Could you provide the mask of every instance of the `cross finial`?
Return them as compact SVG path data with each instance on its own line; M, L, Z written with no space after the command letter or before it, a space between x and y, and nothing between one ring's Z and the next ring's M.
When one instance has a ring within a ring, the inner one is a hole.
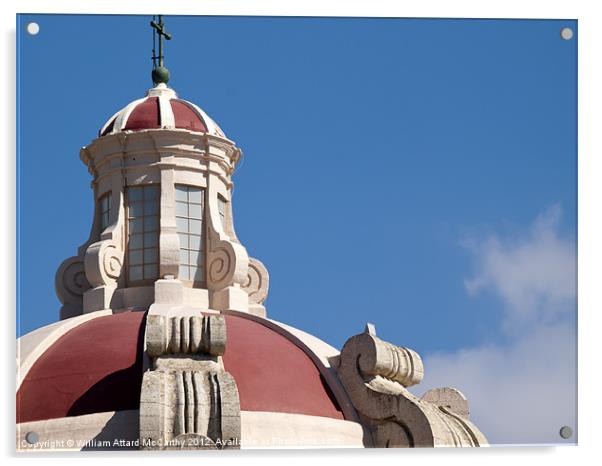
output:
M158 15L158 23L157 21L155 15L150 23L153 30L153 52L152 59L153 63L152 78L154 84L157 85L161 83L167 83L169 80L169 70L164 67L163 42L163 37L167 40L171 40L171 35L165 31L165 25L163 21L162 15ZM158 39L159 45L158 56L156 53L155 46L157 37Z

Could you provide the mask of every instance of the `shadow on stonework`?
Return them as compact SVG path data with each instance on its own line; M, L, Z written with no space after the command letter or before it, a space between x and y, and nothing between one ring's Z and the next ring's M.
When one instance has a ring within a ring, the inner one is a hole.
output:
M141 324L137 339L138 350L134 364L124 369L112 373L97 382L75 401L68 411L67 416L77 416L102 412L132 410L138 410L140 403L140 394L143 371L143 349L146 315Z
M139 414L139 410L129 410L125 411L117 411L105 425L99 434L92 439L87 445L82 448L82 451L105 450L138 450Z

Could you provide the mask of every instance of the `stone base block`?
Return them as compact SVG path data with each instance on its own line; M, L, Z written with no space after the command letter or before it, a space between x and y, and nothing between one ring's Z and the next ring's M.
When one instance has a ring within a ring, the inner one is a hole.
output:
M160 279L156 281L154 286L155 290L155 297L154 302L160 304L174 304L176 305L183 304L184 300L184 293L182 281L175 279Z
M108 286L98 286L100 287L93 288L86 291L83 296L83 312L86 313L107 309L111 309L111 302L116 288Z
M250 304L249 307L249 313L266 319L267 315L266 309L263 305L259 304Z
M83 314L83 302L78 305L73 303L66 303L61 307L60 312L60 320L62 320L77 316Z
M216 310L225 311L233 310L243 312L249 312L249 303L248 294L239 287L230 286L218 291L213 291L211 298L211 308Z

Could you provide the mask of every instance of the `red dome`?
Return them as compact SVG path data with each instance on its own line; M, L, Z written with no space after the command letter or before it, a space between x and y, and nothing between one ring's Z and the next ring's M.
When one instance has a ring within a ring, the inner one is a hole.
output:
M17 423L110 411L138 409L142 375L142 356L145 316L145 312L128 312L120 314L99 317L78 325L60 338L37 359L25 377L17 393Z
M143 368L143 344L146 312L126 312L120 314L98 317L77 326L61 337L37 359L25 377L17 393L17 423L110 411L138 409ZM285 336L258 321L239 316L226 315L227 343L223 361L225 369L233 376L237 384L242 410L304 414L339 419L346 419L324 377L312 357Z
M177 98L176 93L164 85L160 85L150 90L146 98L134 101L118 112L105 123L99 132L99 137L124 131L136 131L148 129L186 129L190 131L199 132L225 137L222 131L211 118L197 106L190 102Z
M159 128L161 127L161 121L159 109L159 99L156 97L150 97L135 106L132 110L125 122L124 130L137 130Z

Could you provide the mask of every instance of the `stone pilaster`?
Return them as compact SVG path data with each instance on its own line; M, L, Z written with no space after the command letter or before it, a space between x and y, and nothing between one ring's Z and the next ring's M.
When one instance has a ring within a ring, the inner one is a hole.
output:
M240 448L240 405L237 387L231 375L224 370L221 358L225 351L226 339L225 317L217 315L203 316L199 314L151 309L147 318L145 342L147 355L152 359L151 367L143 376L140 407L140 444L143 449L211 449Z

